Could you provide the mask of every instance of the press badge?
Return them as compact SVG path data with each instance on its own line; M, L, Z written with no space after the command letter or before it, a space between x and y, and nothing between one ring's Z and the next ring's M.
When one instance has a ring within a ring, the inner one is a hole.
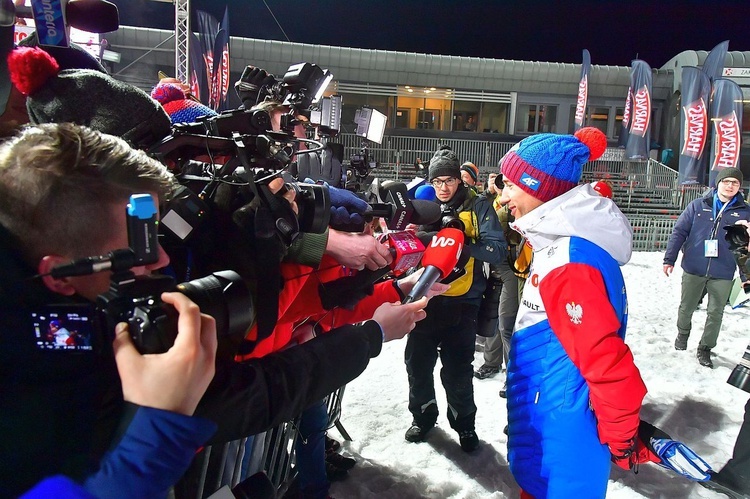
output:
M704 257L718 257L718 240L704 240Z

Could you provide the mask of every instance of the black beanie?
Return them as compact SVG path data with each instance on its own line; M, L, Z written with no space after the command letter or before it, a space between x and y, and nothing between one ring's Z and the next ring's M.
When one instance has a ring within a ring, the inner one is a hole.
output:
M458 178L461 176L460 169L460 164L456 155L448 145L442 145L434 154L430 161L428 179L430 182L437 177L444 176L448 176Z
M744 180L742 172L737 168L732 167L728 167L720 170L717 175L715 181L717 185L722 180L726 178L732 178L736 179L742 184Z
M138 148L147 148L171 133L171 120L160 104L139 88L117 80L102 72L89 69L72 69L60 70L56 61L42 49L22 47L15 50L9 55L8 62L11 79L16 87L27 97L26 106L31 124L70 122L121 138Z

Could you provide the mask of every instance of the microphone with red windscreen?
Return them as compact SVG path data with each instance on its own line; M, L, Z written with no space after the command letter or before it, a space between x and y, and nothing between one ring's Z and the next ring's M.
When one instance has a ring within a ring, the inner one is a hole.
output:
M425 295L435 282L448 276L452 271L458 262L464 242L464 234L461 230L453 228L446 228L439 231L433 238L430 244L425 250L421 265L426 268L411 291L402 303L410 303L419 299Z

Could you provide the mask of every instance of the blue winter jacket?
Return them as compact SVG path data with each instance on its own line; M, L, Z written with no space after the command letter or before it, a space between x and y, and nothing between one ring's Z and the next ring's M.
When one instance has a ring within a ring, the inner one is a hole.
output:
M683 253L681 266L685 272L695 275L729 280L733 279L737 265L726 240L724 226L734 224L737 220L750 220L750 210L741 193L737 193L724 210L719 220L715 220L714 207L715 189L712 189L705 197L692 201L679 217L668 242L664 260L665 265L674 265L680 249ZM705 240L718 239L718 257L704 257ZM741 269L740 276L745 280L744 269ZM717 215L721 207L717 206L715 211Z
M216 424L200 417L191 417L157 409L141 407L136 413L121 441L116 448L102 459L100 470L88 478L82 488L69 478L61 475L45 479L24 495L21 499L38 499L52 497L68 499L87 499L96 497L119 498L147 498L166 497L169 490L186 471L196 452L216 431Z

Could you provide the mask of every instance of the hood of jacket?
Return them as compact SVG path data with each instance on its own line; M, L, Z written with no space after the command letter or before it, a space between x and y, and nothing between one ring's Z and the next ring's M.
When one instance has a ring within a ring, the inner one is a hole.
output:
M575 236L585 239L597 245L609 253L622 266L630 260L632 252L632 227L627 219L614 202L601 196L588 184L583 184L547 202L516 220L510 225L525 237L535 250L543 249L559 238Z

